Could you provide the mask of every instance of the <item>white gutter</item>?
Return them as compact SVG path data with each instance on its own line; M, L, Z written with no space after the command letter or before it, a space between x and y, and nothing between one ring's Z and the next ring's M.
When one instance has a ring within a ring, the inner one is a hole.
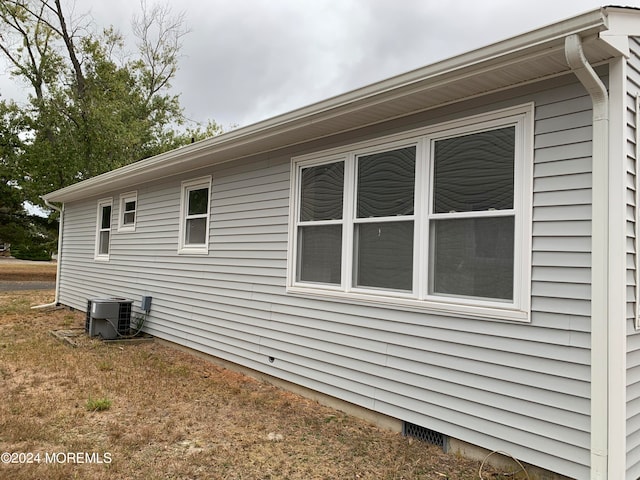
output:
M54 302L46 304L30 307L33 309L39 309L58 306L59 304L60 278L62 258L62 241L63 237L64 215L64 203L61 208L60 208L52 204L45 198L43 198L46 206L51 209L59 212L60 216L59 221L58 244L58 252L56 276L56 281Z
M606 24L602 9L598 8L581 15L444 60L328 99L278 116L130 164L120 168L46 194L45 198L57 202L66 202L99 195L116 189L127 188L134 184L155 180L166 172L172 175L220 161L219 157L237 158L241 155L247 155L245 147L253 154L265 152L334 134L342 133L351 127L358 128L366 125L360 121L345 127L339 120L355 112L365 112L378 104L428 89L442 81L441 88L445 91L451 81L500 69L502 65L525 58L546 55L557 48L561 52L566 35L579 34L584 37L597 35L606 30ZM330 124L336 126L317 137L297 133L312 130L314 126ZM411 106L402 115L415 113ZM203 159L207 163L198 164L197 159ZM561 73L552 68L552 75Z
M608 159L609 143L609 99L607 89L586 59L582 49L582 43L579 35L573 34L565 38L565 53L568 64L590 95L593 106L592 169L592 211L591 234L592 238L591 259L591 409L590 413L591 425L591 480L608 480L609 448L609 284L608 254L609 250L609 214L608 210L609 188L609 163Z

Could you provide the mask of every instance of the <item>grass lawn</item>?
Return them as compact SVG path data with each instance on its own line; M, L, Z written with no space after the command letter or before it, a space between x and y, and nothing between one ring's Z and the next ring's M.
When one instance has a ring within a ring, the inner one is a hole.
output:
M13 459L28 464L0 464L0 478L21 479L333 479L478 479L479 463L443 453L439 448L379 429L366 422L275 387L216 366L200 358L154 342L130 345L108 344L82 336L75 348L51 336L50 330L83 328L85 313L66 310L30 310L30 306L53 301L52 291L0 292L0 451L27 454ZM482 479L525 478L524 476L500 476L485 467Z
M55 281L57 265L53 262L16 262L4 259L0 259L0 281Z

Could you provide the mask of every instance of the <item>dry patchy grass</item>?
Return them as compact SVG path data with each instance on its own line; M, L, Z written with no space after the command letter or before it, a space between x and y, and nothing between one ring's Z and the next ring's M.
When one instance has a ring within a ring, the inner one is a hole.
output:
M110 456L111 463L95 464L66 463L54 464L0 465L0 478L25 479L44 478L52 480L74 478L109 479L405 479L477 480L479 463L443 453L438 448L379 429L367 423L301 397L212 364L194 356L157 343L129 345L106 344L83 336L76 349L50 336L50 329L82 328L85 314L62 309L52 311L30 310L31 305L52 302L52 291L0 293L0 451L40 453L79 452L98 454L103 460ZM86 408L89 399L108 399L109 407L101 411ZM487 471L483 478L501 478Z
M0 259L0 281L55 281L57 264L53 262L14 262L10 260Z

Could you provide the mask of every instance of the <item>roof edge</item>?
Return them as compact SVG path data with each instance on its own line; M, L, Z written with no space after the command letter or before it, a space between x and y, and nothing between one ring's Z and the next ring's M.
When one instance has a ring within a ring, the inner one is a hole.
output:
M525 57L558 42L568 35L577 34L583 36L600 34L609 29L607 11L618 10L628 11L625 7L602 7L564 20L463 53L327 99L244 127L136 162L46 194L41 198L51 202L62 202L80 199L151 180L157 172L184 164L203 156L253 143L258 147L261 139L271 138L294 128L298 128L322 118L339 115L340 111L350 109L356 102L365 104L378 96L388 92L405 88L429 78L435 78L464 70L472 70L490 62L517 56ZM211 163L216 164L215 158Z

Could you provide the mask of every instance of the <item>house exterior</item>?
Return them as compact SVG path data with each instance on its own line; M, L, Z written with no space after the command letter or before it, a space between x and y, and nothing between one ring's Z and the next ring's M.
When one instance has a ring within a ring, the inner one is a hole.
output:
M62 210L56 303L84 310L91 297L154 298L145 331L159 338L492 451L499 450L545 470L576 479L636 479L640 477L640 336L638 316L638 165L640 100L640 9L605 7L219 136L118 169L46 195L47 203Z

